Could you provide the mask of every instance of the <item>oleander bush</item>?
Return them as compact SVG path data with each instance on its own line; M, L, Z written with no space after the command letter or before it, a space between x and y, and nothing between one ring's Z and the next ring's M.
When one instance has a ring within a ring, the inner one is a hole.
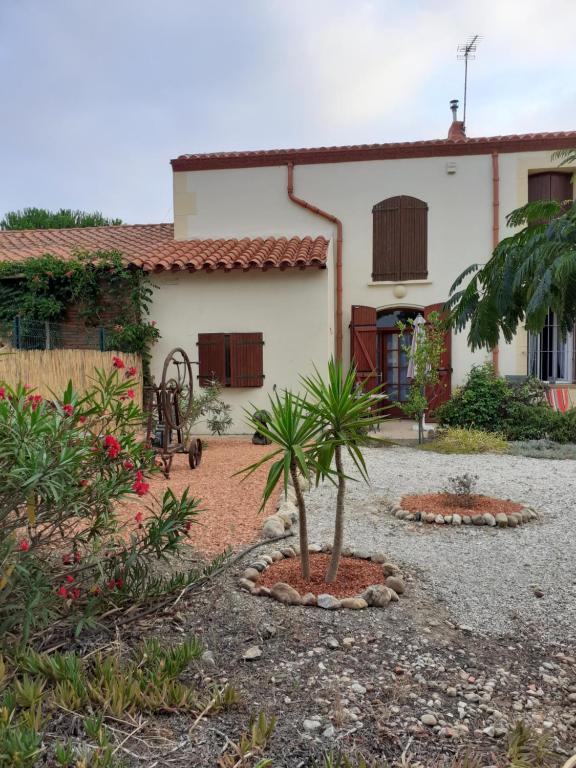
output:
M155 470L153 453L140 439L143 414L134 402L134 369L126 369L121 359L116 357L111 371L96 370L93 387L80 398L70 384L62 396L47 400L23 383L15 388L0 385L0 609L0 646L26 642L49 626L52 632L60 625L73 625L78 633L85 625L94 625L99 614L111 608L126 605L145 596L148 587L158 592L162 585L149 575L151 562L176 552L198 512L199 501L184 493L179 499L169 490L158 505L149 504L149 477ZM126 513L121 504L131 500L141 501Z

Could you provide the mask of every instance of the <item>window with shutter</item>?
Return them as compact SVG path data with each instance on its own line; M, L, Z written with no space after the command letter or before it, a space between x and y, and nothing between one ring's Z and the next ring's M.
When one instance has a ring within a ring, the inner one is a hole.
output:
M262 387L264 382L263 365L263 333L239 333L229 334L230 387Z
M198 335L199 373L199 385L207 388L215 379L224 387L246 388L262 387L264 382L263 363L263 335L260 331L251 333L203 333Z
M225 334L221 333L200 333L198 337L199 375L199 383L201 387L207 387L216 379L222 386L226 386L226 365Z
M373 207L373 268L372 277L374 281L424 279L428 276L427 265L427 221L428 207L425 202L410 196L397 196L381 201Z
M537 173L529 175L528 180L528 201L532 202L544 200L554 200L560 202L573 199L572 173L557 171L551 172Z

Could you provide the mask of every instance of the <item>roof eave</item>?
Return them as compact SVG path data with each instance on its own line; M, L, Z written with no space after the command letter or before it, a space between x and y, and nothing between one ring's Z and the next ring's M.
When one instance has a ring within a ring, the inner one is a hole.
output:
M573 149L576 145L576 132L571 132L564 135L546 134L495 137L490 139L471 139L464 141L450 141L446 140L397 144L353 147L336 147L312 149L284 150L274 150L250 153L210 154L187 157L183 156L171 160L171 165L174 172L273 166L292 164L312 164L353 162L413 158L490 154L494 152L506 153L566 149Z

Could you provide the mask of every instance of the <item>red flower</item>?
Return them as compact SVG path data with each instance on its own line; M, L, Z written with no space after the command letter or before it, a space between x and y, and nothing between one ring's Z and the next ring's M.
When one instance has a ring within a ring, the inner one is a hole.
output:
M121 445L119 441L112 435L107 435L104 440L104 447L109 458L117 458L121 450Z
M132 490L139 496L143 496L147 494L149 490L149 483L137 481L135 481L132 486Z
M89 481L87 479L83 479L79 481L79 485L82 487L86 487L89 485Z
M62 563L65 565L70 565L71 563L71 554L65 554L63 555L62 556Z
M0 400L1 400L5 399L6 395L6 391L4 387L0 387Z
M114 356L112 359L113 368L114 367L117 369L123 369L125 366L124 362L118 357Z
M109 590L113 591L116 587L116 583L115 579L111 579L107 582L107 586Z
M64 404L62 408L63 411L66 416L70 416L73 414L74 410L74 406L70 404Z
M129 389L128 391L127 389L126 395L128 398L133 400L135 397L135 392L133 389Z
M79 598L81 593L79 588L75 588L71 590L70 595L73 600L75 600Z
M69 583L73 583L74 582L74 578L72 575L68 574L66 577L66 581Z
M67 272L66 271L65 275L68 279L69 278L73 276L73 271L71 270Z
M137 372L137 371L136 367L131 366L133 367L128 368L126 372L126 377L128 378L132 378L136 376Z
M34 395L32 394L27 396L27 402L30 402L32 406L32 410L36 410L38 406L42 400L42 396L38 394Z
M30 548L30 544L28 540L24 539L20 541L19 546L19 550L23 552L27 552Z
M82 424L84 424L86 421L87 417L84 415L80 415L78 418L78 422Z
M32 387L32 386L28 384L25 384L24 386L24 390L27 391L33 388Z
M79 552L75 552L74 555L74 562L76 563L80 563L81 561L81 557Z
M124 460L122 464L125 470L131 470L133 469L135 465L134 464L131 460L127 459L125 460Z
M59 596L65 599L68 598L68 591L64 585L59 588L57 592L58 596Z
M122 589L124 583L122 579L120 578L115 580L117 581L115 583L118 590Z
M136 523L141 524L143 520L143 514L142 512L138 512L135 516L135 522L138 522Z

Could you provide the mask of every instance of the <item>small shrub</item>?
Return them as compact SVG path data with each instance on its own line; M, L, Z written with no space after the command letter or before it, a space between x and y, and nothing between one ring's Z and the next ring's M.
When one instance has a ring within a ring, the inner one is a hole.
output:
M511 453L524 457L542 459L572 460L576 460L576 445L572 443L564 444L557 443L550 440L529 440L527 441L512 442L509 444Z
M504 379L496 376L492 365L485 365L472 367L465 385L456 390L452 398L438 409L437 417L442 424L455 427L466 427L491 432L502 432L502 424L506 420L511 394L511 390Z
M453 427L470 428L499 433L508 440L518 441L548 439L561 443L576 442L576 408L564 414L554 411L549 405L545 396L546 388L542 382L530 377L519 383L509 382L496 375L491 364L472 368L464 386L457 390L451 400L438 409L437 416L441 424Z
M469 473L464 474L448 478L448 483L444 490L447 502L456 506L469 508L475 504L474 492L478 479L478 475L474 475Z
M438 437L423 445L420 449L448 454L508 453L508 443L502 435L469 428L448 428L440 431Z

